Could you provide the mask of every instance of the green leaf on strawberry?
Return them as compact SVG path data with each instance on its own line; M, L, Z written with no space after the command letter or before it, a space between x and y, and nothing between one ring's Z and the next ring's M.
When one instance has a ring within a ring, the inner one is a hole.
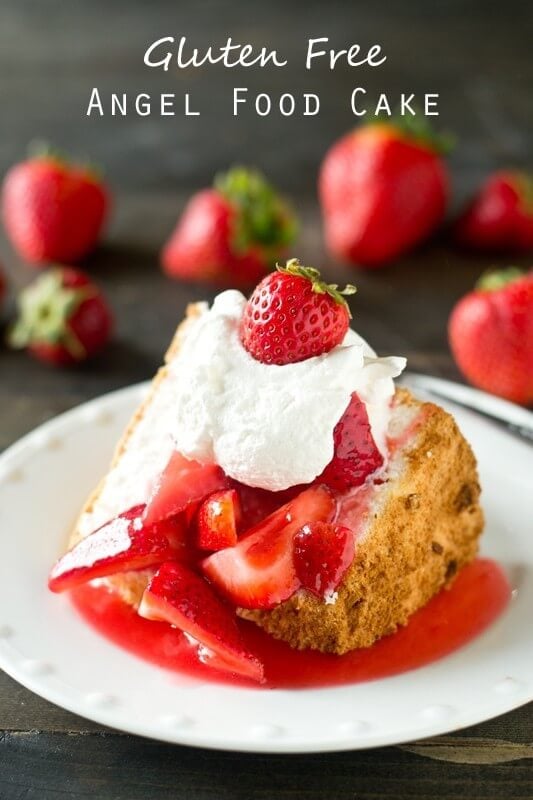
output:
M448 131L436 131L427 118L420 111L414 115L393 115L390 120L390 125L402 134L405 138L423 145L436 153L443 155L447 155L454 149L456 142L456 137Z
M234 206L237 211L233 236L233 246L237 252L246 252L250 247L259 246L264 252L267 260L273 261L280 249L290 244L294 240L297 230L296 220L292 210L260 172L237 165L225 173L215 177L214 186L217 191Z
M327 294L338 304L343 306L347 309L350 319L352 316L351 311L345 298L356 293L357 287L351 284L346 285L344 289L339 290L338 284L329 284L322 280L320 272L318 269L301 265L298 259L294 258L287 261L286 266L277 265L277 271L289 275L302 277L311 282L311 288L313 293L320 294Z
M293 241L297 229L296 218L289 206L258 171L236 167L215 179L214 187L195 193L189 200L178 221L174 230L161 251L161 265L167 275L183 280L209 283L214 285L247 288L253 285L285 255L287 246Z
M94 293L88 287L72 288L64 287L61 272L57 270L53 270L43 275L25 290L19 297L19 317L9 333L9 344L16 349L23 349L36 340L53 344L64 343L75 359L81 359L85 356L85 349L77 337L68 327L68 322L80 305Z
M99 288L81 270L59 266L39 276L18 297L18 317L8 334L8 344L15 349L27 349L39 359L57 365L67 365L80 362L100 351L109 339L113 325L112 314Z
M525 276L525 271L517 267L512 266L504 269L496 270L491 270L483 274L476 283L476 288L485 291L496 291L503 288L512 282Z
M63 150L52 145L47 141L39 139L35 139L30 142L27 150L29 159L41 160L47 160L65 169L74 168L84 173L96 181L102 181L104 175L104 171L100 165L87 158L76 159Z
M533 176L522 172L517 171L510 174L511 179L514 181L516 186L523 212L528 215L533 215Z

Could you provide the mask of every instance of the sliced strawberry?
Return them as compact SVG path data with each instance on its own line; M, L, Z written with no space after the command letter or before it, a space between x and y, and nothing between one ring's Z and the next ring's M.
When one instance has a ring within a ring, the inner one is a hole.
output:
M380 467L383 463L383 457L377 447L372 434L366 408L355 392L344 414L334 429L334 456L318 480L326 484L335 490L341 491L363 484L366 478Z
M295 497L305 488L305 486L295 487L291 487L285 490L274 492L256 487L251 487L233 480L231 484L238 492L242 516L241 523L241 530L246 531L253 527L282 506Z
M175 515L186 509L192 503L196 503L215 491L226 488L228 481L221 468L214 464L203 465L195 461L187 459L175 450L160 477L145 510L145 523L150 524Z
M150 582L143 595L139 609L140 616L153 620L165 621L175 626L196 640L203 648L198 652L202 661L216 668L235 673L259 682L263 682L263 666L247 649L240 634L234 615L215 595L205 580L178 562L167 562L161 566Z
M206 575L227 598L237 606L251 609L270 608L289 598L299 587L300 583L295 571L292 554L294 534L305 524L316 521L327 521L333 516L335 501L327 488L323 486L314 486L309 488L254 527L235 546L215 553L203 561L202 567Z
M204 500L198 512L197 527L197 544L200 549L211 551L216 551L233 546L237 543L237 528L241 515L239 497L236 489L227 489L212 494Z
M194 522L201 503L195 502L191 502L186 507L183 512L183 517L187 528L190 528Z
M178 556L185 548L185 532L182 520L177 517L147 526L142 517L146 506L138 505L105 524L95 531L75 544L73 548L57 561L50 574L48 584L50 589L55 592L60 592L93 579L110 575L120 572L145 568Z
M296 574L304 587L317 596L323 598L332 593L337 589L353 560L355 549L353 532L348 528L318 521L306 525L295 535L293 557Z

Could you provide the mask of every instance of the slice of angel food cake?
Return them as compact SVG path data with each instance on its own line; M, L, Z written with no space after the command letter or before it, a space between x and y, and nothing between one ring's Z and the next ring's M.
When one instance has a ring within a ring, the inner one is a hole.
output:
M356 290L325 284L318 271L291 260L263 279L248 299L233 289L218 294L211 307L202 302L189 307L147 396L126 429L109 470L88 499L71 534L69 548L52 569L48 586L58 592L88 583L105 587L145 620L165 621L212 667L261 682L264 678L262 660L248 648L242 635L243 617L294 648L341 655L358 648L366 648L404 624L476 557L483 521L475 457L452 417L437 405L420 401L392 382L405 368L403 357L379 357L351 327L347 296Z

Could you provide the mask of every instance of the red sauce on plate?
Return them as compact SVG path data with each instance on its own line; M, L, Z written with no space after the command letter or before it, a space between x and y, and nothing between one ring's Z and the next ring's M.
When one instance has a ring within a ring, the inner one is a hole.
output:
M367 681L403 673L433 662L465 645L485 630L505 609L510 598L510 586L501 568L494 561L479 558L462 570L449 590L443 590L424 607L414 614L407 625L368 648L354 651L342 656L294 650L284 643L275 640L252 623L238 621L249 648L264 662L266 681L264 687L285 689L323 687ZM172 671L192 675L200 679L253 687L258 686L247 680L211 669L198 660L195 647L188 642L181 632L164 623L145 620L108 589L88 584L73 590L72 597L75 607L85 620L109 640L139 657Z

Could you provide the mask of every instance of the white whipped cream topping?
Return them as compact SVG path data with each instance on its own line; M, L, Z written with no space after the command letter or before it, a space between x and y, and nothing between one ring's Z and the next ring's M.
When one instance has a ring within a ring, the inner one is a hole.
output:
M379 358L359 335L350 330L341 345L326 354L297 363L280 366L263 364L253 358L240 343L238 328L246 300L240 292L231 290L218 295L211 308L204 306L198 317L189 321L178 351L168 366L168 373L143 417L136 427L120 460L107 477L95 509L81 520L81 533L86 533L135 504L147 501L156 479L175 448L188 458L220 465L228 475L248 485L276 491L314 480L333 458L333 430L347 407L353 391L365 402L374 439L381 452L386 456L386 435L390 413L390 401L394 392L393 380L405 367L405 358Z
M321 473L333 456L333 430L348 405L352 392L357 391L368 406L373 433L379 447L383 449L388 417L388 405L393 392L392 376L399 375L405 362L401 359L376 359L356 333L348 334L343 344L327 354L300 362L281 366L264 364L254 359L241 344L238 331L246 300L239 291L226 291L217 297L211 309L204 312L190 328L178 355L169 367L175 387L172 433L176 448L187 457L204 463L215 462L230 476L248 485L277 491L302 483L309 483Z

